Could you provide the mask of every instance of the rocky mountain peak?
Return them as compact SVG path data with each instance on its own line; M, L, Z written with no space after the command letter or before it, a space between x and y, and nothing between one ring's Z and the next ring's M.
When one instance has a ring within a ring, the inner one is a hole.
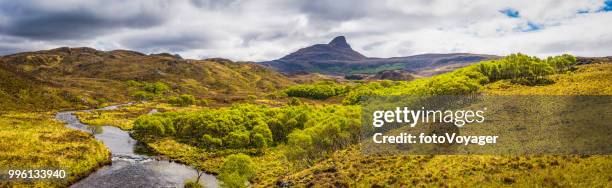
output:
M345 37L343 36L338 36L328 43L331 46L339 48L346 48L350 49L351 48L349 44L347 42Z

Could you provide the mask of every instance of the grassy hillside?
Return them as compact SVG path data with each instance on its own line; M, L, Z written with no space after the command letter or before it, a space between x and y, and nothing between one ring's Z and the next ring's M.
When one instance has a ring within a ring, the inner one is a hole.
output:
M612 159L609 155L597 156L553 156L549 155L531 156L460 155L399 155L393 156L365 155L360 152L360 145L355 145L348 149L338 151L329 158L322 161L309 168L286 177L285 181L300 186L321 185L325 187L350 186L383 186L387 185L404 186L480 186L490 187L509 186L530 187L535 185L549 187L604 187L609 186L612 176ZM502 95L612 95L612 64L608 63L577 66L577 70L563 74L551 75L554 84L539 86L527 86L520 84L514 84L507 80L501 80L485 85L483 90L485 94Z
M227 60L218 59L204 60L185 60L174 56L161 54L155 55L146 55L136 52L120 50L104 52L89 48L60 48L52 50L22 53L0 57L0 110L38 110L98 106L107 103L115 103L135 100L134 95L140 88L130 87L127 81L132 80L145 83L153 83L160 82L170 87L169 91L165 92L166 97L181 94L190 94L200 98L211 98L221 100L230 100L244 98L249 95L262 95L266 92L273 91L293 83L283 75L257 65L231 62Z
M0 110L16 110L20 109L27 110L35 110L42 111L50 109L70 107L72 104L69 99L68 93L55 89L44 83L34 78L8 70L6 66L0 63Z
M67 179L63 180L43 181L37 181L33 184L38 187L64 187L71 184L102 166L103 164L110 163L110 153L102 143L94 139L92 135L65 127L64 124L53 120L53 113L0 113L0 157L0 169L4 170L15 169L65 169L67 174ZM33 186L28 182L23 182L15 181L9 182L0 180L0 187L25 186Z

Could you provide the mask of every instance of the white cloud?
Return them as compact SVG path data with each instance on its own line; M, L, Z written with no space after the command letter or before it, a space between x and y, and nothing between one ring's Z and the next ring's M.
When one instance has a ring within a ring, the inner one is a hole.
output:
M568 53L584 56L601 56L612 55L612 28L605 25L612 22L612 12L597 12L603 5L603 0L567 1L546 0L540 1L492 1L488 0L472 1L463 0L433 1L424 0L406 1L393 0L379 1L353 1L347 0L325 1L239 0L229 1L207 0L173 0L130 1L126 4L115 1L88 0L40 1L32 0L15 2L6 0L0 0L0 53L5 54L21 51L45 49L62 46L90 46L105 50L122 48L151 53L167 52L180 54L184 57L193 58L222 57L237 60L261 61L275 59L301 48L317 43L326 43L337 35L345 35L352 47L368 56L382 57L415 55L421 53L437 53L464 52L503 55L519 52L541 56ZM42 23L35 32L20 32L25 23ZM519 12L519 18L510 18L498 11L509 7ZM537 25L541 29L527 32L529 23ZM38 17L23 17L35 9ZM74 26L63 28L51 24ZM46 14L55 19L44 19ZM579 11L589 13L579 15Z

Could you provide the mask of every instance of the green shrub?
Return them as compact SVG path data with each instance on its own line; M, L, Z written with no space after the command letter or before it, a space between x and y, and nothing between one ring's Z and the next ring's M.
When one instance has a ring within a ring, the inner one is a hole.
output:
M252 160L248 155L242 154L234 154L227 157L225 161L219 170L219 178L223 183L222 185L225 187L246 187L245 183L251 180L255 177L256 173L256 167Z
M249 145L250 141L249 133L245 131L232 131L234 132L230 132L223 140L224 143L227 143L227 146L230 148L243 148Z
M133 130L139 130L135 133L144 138L159 137L163 137L169 135L175 135L176 131L172 124L171 120L157 116L149 115L145 115L147 116L142 116L135 120Z
M285 153L289 158L306 160L305 161L311 164L316 159L323 157L334 151L341 149L358 142L361 128L360 115L350 110L356 110L358 109L347 108L342 109L334 109L333 112L339 114L335 116L326 117L325 121L316 122L310 121L307 122L304 129L292 131L288 136L288 144L290 149Z
M204 146L204 147L211 148L218 148L222 146L223 144L222 140L219 138L215 138L207 134L204 134L201 139L201 141Z
M256 148L263 148L267 147L267 141L263 135L259 134L253 134L251 140L252 145Z
M520 79L525 80L529 80L529 85L541 79L548 75L556 73L561 73L566 71L576 63L576 58L570 55L565 55L552 57L548 57L547 59L543 60L536 57L532 57L521 54L512 54L501 59L492 61L488 61L481 63L476 66L472 66L479 72L485 75L489 80L491 82L503 79L511 79L515 80Z
M337 96L343 94L347 91L345 86L339 84L328 82L321 82L323 83L311 84L307 84L291 86L283 91L288 95L286 96L295 97L301 97L315 99L320 99L318 100L326 99L330 97Z
M247 98L249 100L256 100L257 98L257 96L253 95L248 95Z
M204 187L200 184L195 182L196 181L191 180L187 180L186 182L185 180L184 187L185 188L202 188Z
M212 102L208 99L201 99L197 101L197 105L204 106L206 106L210 104Z
M126 82L128 86L133 87L140 87L141 90L136 91L133 96L138 100L150 100L170 90L170 87L165 84L161 82L151 83L143 82L139 82L131 80L130 80Z
M244 177L242 177L239 173L235 172L233 173L225 174L221 174L218 176L219 180L221 180L222 181L221 186L227 188L244 188L248 186L246 184L248 180Z
M197 101L194 96L186 94L183 94L178 97L171 97L168 101L169 103L174 105L177 106L187 106L196 104Z
M294 106L298 106L302 104L302 102L299 98L293 97L289 100L288 105Z
M133 80L128 80L127 82L126 80L126 85L130 87L141 87L143 84L137 81Z
M265 124L260 124L253 127L251 140L253 141L253 146L257 148L263 148L268 146L268 143L272 143L273 142L272 137L272 132L269 128L267 124L263 123Z
M154 83L144 83L143 87L144 91L146 91L155 94L162 94L167 91L170 90L170 87L167 85L161 82L158 82Z
M134 94L134 98L136 98L138 100L150 100L154 98L155 96L153 94L143 91L136 91Z

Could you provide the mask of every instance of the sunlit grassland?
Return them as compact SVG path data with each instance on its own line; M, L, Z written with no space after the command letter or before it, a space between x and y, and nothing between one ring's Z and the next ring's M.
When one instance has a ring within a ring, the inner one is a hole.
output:
M107 149L101 142L97 141L89 134L65 127L63 123L55 121L52 113L27 113L5 112L0 114L0 155L0 169L6 170L11 169L65 169L68 176L66 180L25 182L14 181L8 182L0 179L0 187L11 186L28 186L35 185L41 187L63 187L84 177L101 166L110 162L110 153Z
M298 185L344 186L357 187L367 185L425 186L444 187L444 186L491 187L507 186L530 187L536 186L557 187L604 187L608 186L612 177L612 158L608 156L506 156L480 155L395 155L391 156L377 155L368 156L361 153L358 145L349 149L337 152L329 158L313 167L292 175L287 179Z
M550 85L536 86L528 86L517 84L513 84L508 80L503 80L487 85L483 88L485 93L500 95L612 95L612 63L606 63L604 64L594 64L578 66L576 71L555 75L551 75L550 77L555 83Z

